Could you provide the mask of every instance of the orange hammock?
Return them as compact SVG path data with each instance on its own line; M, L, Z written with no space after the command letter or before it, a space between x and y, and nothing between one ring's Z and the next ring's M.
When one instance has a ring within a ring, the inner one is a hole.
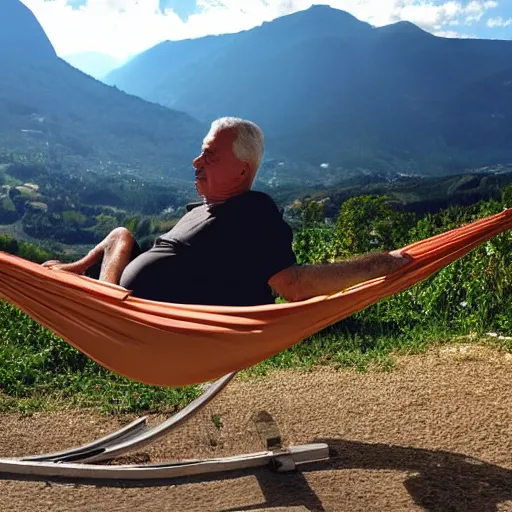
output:
M383 298L396 294L421 281L489 239L512 227L512 208L500 213L405 247L402 251L413 257L411 262L389 276L371 280L335 294L317 297L301 302L248 307L207 306L160 303L131 297L126 289L62 271L49 269L9 254L0 253L0 297L15 305L101 365L128 378L149 384L168 386L179 386L208 381L230 372L249 367L293 345L312 334L361 310Z

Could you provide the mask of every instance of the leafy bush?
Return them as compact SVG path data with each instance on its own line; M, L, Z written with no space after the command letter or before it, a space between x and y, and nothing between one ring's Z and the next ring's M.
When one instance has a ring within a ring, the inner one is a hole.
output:
M31 243L24 242L20 242L18 248L17 255L24 259L38 263L42 263L49 260L53 258L53 254Z
M18 242L13 235L9 234L0 234L0 251L5 252L12 254L17 254L19 249Z

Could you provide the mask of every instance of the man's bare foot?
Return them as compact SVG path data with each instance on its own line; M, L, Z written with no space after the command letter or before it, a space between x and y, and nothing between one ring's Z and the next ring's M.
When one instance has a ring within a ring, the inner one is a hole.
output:
M41 266L46 267L51 267L58 266L61 262L58 260L49 260L41 264Z
M43 267L57 269L66 271L77 274L83 274L88 269L84 265L79 262L67 263L62 263L58 260L50 260L43 263L42 264Z

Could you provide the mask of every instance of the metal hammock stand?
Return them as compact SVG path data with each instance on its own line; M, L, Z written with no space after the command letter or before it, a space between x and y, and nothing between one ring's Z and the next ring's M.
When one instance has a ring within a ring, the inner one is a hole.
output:
M76 480L135 480L164 479L268 466L279 472L291 471L301 464L329 459L329 449L325 443L296 446L285 449L278 447L271 447L265 451L223 458L178 460L161 464L147 465L109 465L96 463L109 461L140 448L153 444L187 421L200 411L222 391L235 376L235 371L222 377L210 385L201 395L180 411L158 425L151 428L147 427L146 417L139 418L128 425L109 435L84 445L60 452L16 458L8 458L0 459L0 473L12 475L20 475L46 477L59 477Z

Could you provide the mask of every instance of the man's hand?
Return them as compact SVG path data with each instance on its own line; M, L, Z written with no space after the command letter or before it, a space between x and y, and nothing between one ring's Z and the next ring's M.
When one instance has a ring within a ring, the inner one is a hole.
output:
M414 260L410 255L401 252L401 250L395 250L388 253L393 259L391 265L395 271L408 264Z

